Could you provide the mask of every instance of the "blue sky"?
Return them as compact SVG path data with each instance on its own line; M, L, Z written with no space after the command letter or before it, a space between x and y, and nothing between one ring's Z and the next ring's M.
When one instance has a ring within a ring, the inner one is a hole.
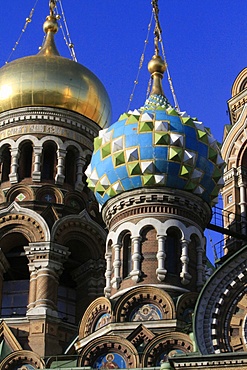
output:
M230 122L227 113L227 101L231 96L231 87L238 73L247 66L247 0L159 0L160 15L159 15L168 66L173 82L180 109L204 122L211 130L216 138L221 142L224 125ZM127 109L130 95L134 85L151 15L151 0L62 0L68 27L78 61L93 71L105 85L111 99L113 111L113 122ZM37 0L16 0L2 1L0 16L0 67L8 59L30 12ZM32 20L28 26L11 60L27 55L36 54L43 39L42 25L49 12L48 0L38 0ZM144 104L149 76L146 66L153 53L153 29L151 29L144 62L130 109L138 108ZM70 57L62 36L61 31L56 35L57 45L61 55ZM173 104L166 76L163 84L165 92L171 103Z
M186 110L190 115L195 116L211 129L216 138L221 142L224 123L228 123L227 108L226 102L230 97L232 83L237 75L247 64L247 0L209 0L205 1L191 0L159 0L160 18L169 71L171 75L181 110ZM63 0L63 5L71 38L75 46L75 50L78 61L93 71L103 82L110 96L113 109L113 121L117 120L118 116L127 109L130 95L134 85L151 15L151 0ZM0 29L0 65L2 66L8 58L25 22L36 0L12 0L7 2L1 0ZM48 12L48 0L38 0L32 21L23 35L21 41L11 59L36 53L43 39L42 24ZM133 109L142 105L145 99L149 75L145 66L153 54L153 34L151 30L144 63L131 107ZM56 37L59 50L62 55L70 57L60 31ZM164 86L166 94L171 102L170 91L165 77Z

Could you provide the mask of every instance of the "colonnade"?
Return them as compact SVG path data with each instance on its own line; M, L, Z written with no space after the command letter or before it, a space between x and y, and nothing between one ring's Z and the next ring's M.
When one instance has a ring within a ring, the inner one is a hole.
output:
M86 164L86 155L90 153L87 149L84 153L78 145L73 146L75 143L63 144L63 147L49 138L48 137L47 142L53 143L57 148L55 152L55 159L56 167L54 175L54 180L55 184L64 185L65 177L66 158L68 151L68 147L75 148L76 152L75 163L70 165L74 165L75 177L75 190L81 191L85 185L83 182L83 170ZM33 182L42 182L42 158L44 154L44 145L45 141L44 140L39 145L30 141L31 146L32 144L32 157L31 161L32 165L31 176ZM10 161L10 166L8 176L10 183L13 184L18 183L19 179L19 175L18 173L20 166L25 165L25 163L20 163L21 153L21 143L14 148L9 145ZM0 181L2 181L3 177L3 166L1 166ZM0 151L0 163L4 161L2 153ZM6 143L2 147L6 147ZM6 179L6 173L5 176Z
M193 233L188 238L188 232L185 239L184 233L181 234L181 230L178 230L181 236L182 237L178 237L180 260L180 269L179 276L181 283L185 286L189 284L192 278L191 274L189 272L190 260L189 256L190 248L194 248L194 253L196 253L196 284L199 289L204 284L204 270L205 242L205 238L198 230L197 233L196 243L192 243L191 237ZM111 233L108 237L108 244L105 255L106 261L106 271L105 275L106 281L105 293L108 297L112 288L119 290L123 278L122 274L124 261L123 260L124 255L123 250L124 246L122 242L123 239L117 231ZM129 277L136 283L140 282L142 273L142 262L143 258L142 251L142 242L141 231L135 232L140 235L131 235L131 270L129 273ZM157 242L157 249L156 258L157 262L156 277L158 282L165 282L168 272L166 268L166 261L172 258L167 250L167 230L162 234L156 234ZM150 251L155 252L152 245L150 245ZM123 226L120 231L123 234ZM176 261L169 261L172 263L176 263ZM137 229L139 227L135 225Z

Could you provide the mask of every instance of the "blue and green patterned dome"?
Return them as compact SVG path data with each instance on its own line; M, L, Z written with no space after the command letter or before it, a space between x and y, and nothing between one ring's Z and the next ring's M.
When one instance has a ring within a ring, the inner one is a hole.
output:
M109 199L123 192L139 188L154 187L166 187L184 190L197 195L212 206L216 202L219 191L223 185L222 177L224 165L217 142L207 128L202 123L184 113L180 113L170 106L167 100L163 95L152 94L141 109L121 115L118 121L108 128L100 131L94 142L94 151L90 165L86 172L88 179L88 185L94 192L98 202L102 205Z

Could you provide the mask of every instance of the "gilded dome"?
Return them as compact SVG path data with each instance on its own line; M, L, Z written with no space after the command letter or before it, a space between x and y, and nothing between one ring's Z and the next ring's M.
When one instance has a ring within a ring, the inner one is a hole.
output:
M94 192L98 202L102 205L109 199L123 192L144 187L165 187L187 191L198 196L211 205L215 204L219 191L223 185L223 173L224 165L217 142L207 127L200 121L176 110L171 106L163 94L160 82L162 75L160 64L156 62L156 67L150 69L154 80L153 87L151 94L142 108L121 115L118 121L106 129L100 131L94 142L94 151L90 165L86 171L89 186Z
M37 55L21 58L11 62L0 68L0 113L11 109L30 106L44 106L67 109L81 114L94 121L102 128L109 126L111 115L111 106L109 97L103 85L100 81L92 72L82 65L76 62L60 56L56 48L53 37L57 30L56 18L50 15L44 25L44 29L47 34L45 44Z

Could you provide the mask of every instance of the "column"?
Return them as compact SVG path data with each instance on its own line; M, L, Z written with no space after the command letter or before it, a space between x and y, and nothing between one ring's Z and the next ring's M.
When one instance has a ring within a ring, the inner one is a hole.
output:
M3 277L4 273L6 273L9 268L10 267L8 262L4 254L0 248L0 310L2 306L2 299L3 281L4 281Z
M34 167L32 175L32 180L35 182L40 182L41 180L41 163L42 147L35 147L33 148L34 152Z
M26 256L29 260L30 280L30 289L28 309L27 316L33 316L50 314L50 316L57 317L57 291L59 283L59 277L63 270L63 264L68 257L69 253L68 248L63 246L54 244L49 242L39 242L37 243L32 243L28 246L24 247Z
M165 260L166 256L165 249L165 241L166 237L161 235L159 235L157 236L158 242L158 251L156 256L157 258L158 263L158 267L156 271L157 277L159 281L164 281L166 276L167 271L165 268Z
M57 150L57 164L56 169L57 167L57 172L55 178L55 183L61 185L63 185L65 177L65 164L66 150L60 148L60 149Z
M15 149L10 149L11 157L11 172L9 176L9 179L11 183L17 183L18 181L18 172L19 162L18 164L20 153L19 148L13 148Z
M191 280L191 276L188 271L189 269L189 260L188 249L189 241L185 240L182 240L181 242L182 250L181 257L180 259L182 263L182 270L180 274L182 284L186 285L189 284L190 280Z
M83 182L83 178L84 172L83 174L83 169L86 163L86 159L80 156L77 160L76 163L76 177L75 190L82 191L85 185Z
M37 272L35 268L35 264L31 263L29 263L30 279L29 288L29 292L28 305L27 307L28 311L35 307L36 298L37 284Z
M240 189L240 203L239 201L241 216L241 228L240 233L246 235L246 188L243 179L243 173L240 172L241 168L240 170L238 169L239 180L238 181L238 185Z
M203 278L204 274L203 255L204 255L205 247L205 238L202 238L200 244L196 246L197 256L197 286L199 291L202 286L203 286L204 282Z
M120 245L116 244L112 246L112 247L114 251L114 259L113 263L114 271L113 279L111 280L112 286L115 289L119 289L121 281L120 272L121 265L120 252Z
M105 296L108 298L110 297L111 289L111 275L112 257L112 252L110 251L111 252L107 251L105 255L106 263L106 270L105 275L106 281L106 285L104 289Z
M4 156L0 155L0 182L4 181L3 180L3 157Z
M133 237L131 238L133 245L133 256L132 254L133 269L130 273L130 275L133 281L137 282L136 283L140 281L141 273L141 253L140 249L141 237L139 236L135 237Z

